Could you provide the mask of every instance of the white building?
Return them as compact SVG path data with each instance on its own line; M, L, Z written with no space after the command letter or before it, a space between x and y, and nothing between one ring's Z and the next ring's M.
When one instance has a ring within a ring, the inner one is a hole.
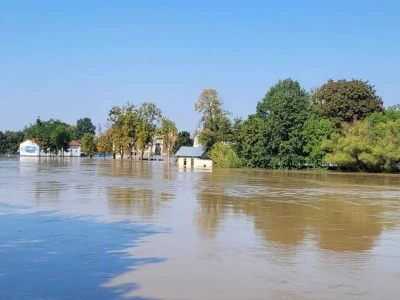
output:
M200 147L202 146L199 142L198 134L196 133L194 136L193 142L194 142L193 146L196 147Z
M184 168L212 168L212 161L207 155L207 147L191 147L183 146L176 152L175 156L178 160L178 166Z
M41 157L43 157L54 156L54 154L46 153L36 144L34 139L30 139L23 142L19 145L19 150L20 156ZM60 150L58 154L56 156L61 157L80 157L81 155L81 146L79 142L75 141L71 141L70 144L68 151L62 151Z

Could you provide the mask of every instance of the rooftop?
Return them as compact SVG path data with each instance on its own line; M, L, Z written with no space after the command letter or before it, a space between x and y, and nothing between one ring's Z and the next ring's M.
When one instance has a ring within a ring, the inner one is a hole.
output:
M199 157L206 158L207 147L195 147L181 146L175 155L177 157L196 157L201 158Z

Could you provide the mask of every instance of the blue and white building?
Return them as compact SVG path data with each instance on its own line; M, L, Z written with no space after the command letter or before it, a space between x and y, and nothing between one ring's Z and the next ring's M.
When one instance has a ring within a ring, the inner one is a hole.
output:
M34 139L30 139L23 142L19 145L19 150L20 156L35 157L45 157L54 156L54 154L46 153L36 144ZM57 155L59 157L80 157L81 155L81 146L79 142L75 141L71 141L69 145L70 145L68 151L62 151L61 149Z

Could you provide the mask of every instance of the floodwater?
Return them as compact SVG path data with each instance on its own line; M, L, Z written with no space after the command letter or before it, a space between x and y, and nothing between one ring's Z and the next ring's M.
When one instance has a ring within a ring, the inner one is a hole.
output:
M228 299L400 299L400 175L344 174L325 172L296 172L249 170L182 171L159 161L148 162L74 158L70 159L0 158L0 299Z

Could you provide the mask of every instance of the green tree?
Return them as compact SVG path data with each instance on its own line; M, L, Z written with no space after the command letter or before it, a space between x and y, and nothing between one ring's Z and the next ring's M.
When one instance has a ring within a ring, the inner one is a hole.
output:
M1 130L0 132L0 154L2 154L6 153L5 150L5 137L3 132Z
M57 155L59 151L69 152L68 151L70 146L71 136L70 132L67 127L66 127L62 125L58 125L51 131L50 136L50 140L49 149L52 154Z
M305 161L309 167L320 167L324 165L324 161L325 153L322 149L322 144L325 140L329 138L333 131L330 121L321 117L318 111L314 106L310 106L308 118L304 125L302 133L304 148Z
M42 151L47 154L48 153L52 151L52 146L51 135L52 131L54 128L52 120L47 121L43 121L39 118L38 117L34 126L34 136L36 144L40 147L41 151Z
M266 135L267 127L266 120L255 114L249 116L247 120L242 125L240 134L237 137L237 142L235 147L238 154L241 159L242 159L244 166L249 167L266 168L270 166L270 158L269 153L266 146Z
M81 140L85 133L89 133L95 135L96 130L96 126L94 125L93 124L90 118L86 117L87 118L82 118L77 120L76 126L74 130L73 130L75 135L74 138L78 140Z
M215 144L214 144L209 153L209 157L212 159L213 163L216 167L227 168L237 168L242 166L241 160L240 159L230 145L226 144L221 143L223 142L219 142Z
M159 131L162 136L164 145L163 146L165 150L166 148L168 155L168 164L169 162L170 153L171 151L173 146L174 140L174 138L177 133L177 128L175 123L169 119L164 117L162 120L160 131Z
M309 94L302 88L299 83L290 79L286 79L279 82L270 89L262 101L258 103L257 108L256 116L264 121L265 126L264 139L264 144L266 155L265 162L269 167L276 168L296 168L301 166L304 162L302 132L304 124L307 119L307 109L309 105Z
M318 89L313 98L323 117L329 119L335 128L338 130L342 129L344 123L352 123L357 120L363 120L368 116L375 112L383 112L383 103L381 98L376 93L374 86L369 85L368 81L356 80L354 79L349 81L345 80L332 81L332 79Z
M118 124L112 125L109 131L109 135L112 142L112 152L115 157L115 154L120 154L122 159L124 155L124 137L122 133L122 126Z
M133 151L137 142L137 134L139 122L138 115L136 108L133 104L128 103L123 110L124 112L122 116L121 122L121 126L123 139L124 149L128 152L130 157L133 158Z
M97 143L97 148L98 152L104 154L104 156L105 158L107 154L111 154L113 150L112 137L111 139L110 133L111 132L107 131L103 133L100 133Z
M141 159L143 159L144 152L146 148L151 147L153 142L153 138L157 132L163 116L161 110L154 103L150 102L145 102L138 108L138 112L137 131L137 136L136 147L141 153Z
M172 151L174 154L183 146L193 146L193 140L190 136L190 133L187 131L182 131L178 133L178 135L177 139L175 142L173 146Z
M345 169L353 171L386 172L400 172L400 120L379 122L372 122L368 118L361 122L357 122L352 126L347 127L341 135L337 133L333 134L330 139L323 142L323 148L327 153L325 160L326 162L337 166L341 169Z
M96 140L94 135L90 133L85 133L82 138L81 142L82 146L82 151L89 155L91 159L93 156L97 151L97 145Z
M9 131L1 132L0 130L0 154L10 154L14 153L18 151L19 145L24 139L24 134L20 131Z
M199 140L201 144L210 148L217 142L228 142L231 132L231 120L228 118L229 112L223 109L223 102L216 89L205 89L199 97L195 105L195 111L202 114L200 125L201 130L199 134Z
M145 149L151 144L153 137L155 133L146 120L140 119L139 118L137 125L137 127L136 148L140 151L140 157L143 161L144 153Z
M51 119L47 121L42 120L38 117L35 124L25 128L24 133L26 138L35 138L35 141L44 153L49 153L57 155L59 151L68 151L70 141L72 137L71 136L70 125L67 124L58 120Z
M137 132L139 124L139 121L136 108L132 103L128 102L126 104L120 107L119 106L115 106L110 110L108 120L110 124L109 132L109 136L112 142L114 154L119 153L122 159L126 150L131 155L137 139Z

